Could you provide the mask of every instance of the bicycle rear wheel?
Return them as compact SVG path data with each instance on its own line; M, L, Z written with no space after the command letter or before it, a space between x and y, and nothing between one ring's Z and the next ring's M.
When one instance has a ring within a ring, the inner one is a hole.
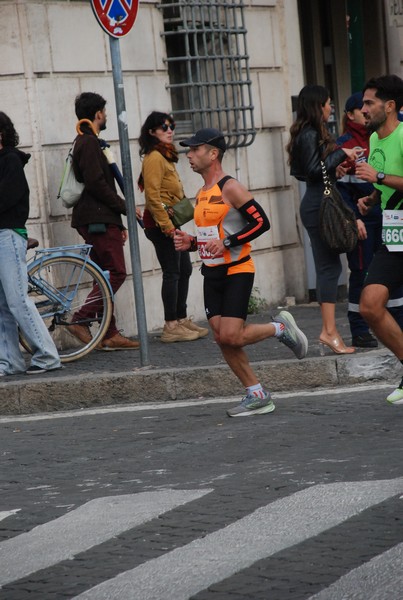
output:
M81 257L61 256L47 258L40 264L35 265L28 271L29 287L29 293L43 319L58 350L62 362L67 363L78 359L84 356L94 349L97 344L101 342L108 328L112 316L113 304L110 289L102 274ZM91 337L90 341L84 342L69 333L69 328L72 324L87 327ZM29 345L20 332L20 343L30 352Z

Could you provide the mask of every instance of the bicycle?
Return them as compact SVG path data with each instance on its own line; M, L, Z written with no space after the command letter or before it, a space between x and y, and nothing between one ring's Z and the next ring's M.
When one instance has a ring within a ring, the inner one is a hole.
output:
M79 359L93 350L102 340L107 330L112 317L113 305L113 292L108 277L108 272L104 271L90 259L89 254L92 246L84 244L34 250L36 254L27 262L28 280L28 291L45 323L59 352L61 362L66 363ZM69 325L84 325L89 327L92 338L88 343L82 342L69 332ZM20 331L20 343L29 352L29 344ZM32 248L39 244L33 239L28 247Z

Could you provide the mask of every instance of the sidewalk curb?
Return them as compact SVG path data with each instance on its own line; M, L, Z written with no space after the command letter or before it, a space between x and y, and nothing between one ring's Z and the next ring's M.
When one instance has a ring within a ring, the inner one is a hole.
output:
M159 402L242 395L243 391L238 380L225 364L211 366L162 369L139 368L133 371L100 374L88 373L71 376L52 377L48 374L32 380L0 382L0 415L18 415L122 404L152 402ZM387 381L393 384L401 375L401 366L393 354L384 349L350 355L307 358L303 360L275 360L252 363L259 380L273 392L293 391L362 383L370 381Z

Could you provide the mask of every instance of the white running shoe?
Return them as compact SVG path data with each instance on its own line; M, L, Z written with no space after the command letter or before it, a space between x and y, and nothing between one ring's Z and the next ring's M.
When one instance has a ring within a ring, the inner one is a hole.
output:
M282 323L285 327L281 335L277 339L292 350L298 359L302 359L306 356L308 349L308 341L306 336L298 327L293 317L289 311L281 311L276 317L272 317L272 321L278 323Z
M266 391L264 393L264 398L260 398L253 395L248 395L244 397L239 405L227 410L227 415L230 417L249 416L259 414L264 414L272 412L275 410L275 406L271 399L270 392Z
M389 404L394 405L398 405L403 404L403 379L402 382L399 387L395 389L392 393L387 396L386 400Z

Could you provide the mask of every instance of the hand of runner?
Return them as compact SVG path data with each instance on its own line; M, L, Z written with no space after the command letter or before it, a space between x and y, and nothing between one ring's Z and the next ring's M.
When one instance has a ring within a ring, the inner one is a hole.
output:
M175 250L180 251L185 251L189 249L191 240L189 234L183 231L176 229L173 238L175 249Z
M208 241L206 244L206 251L210 253L213 258L220 256L222 256L225 248L223 244L223 241L219 239L215 239Z

